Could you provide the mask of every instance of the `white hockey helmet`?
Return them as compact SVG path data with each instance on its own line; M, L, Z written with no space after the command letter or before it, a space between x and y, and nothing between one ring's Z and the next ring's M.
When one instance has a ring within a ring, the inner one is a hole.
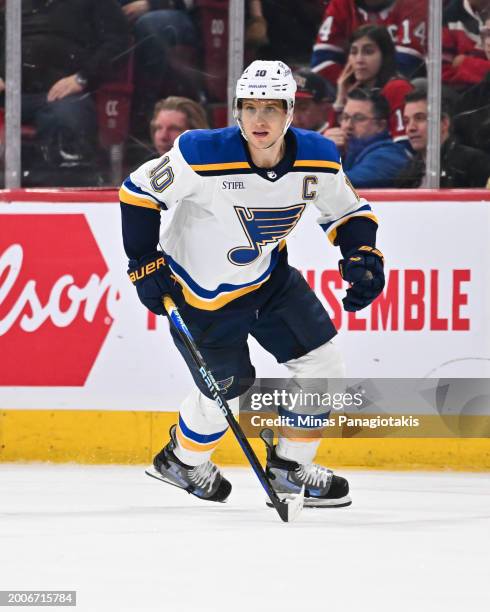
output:
M295 97L297 85L292 75L291 69L281 61L271 61L255 60L245 70L237 82L233 110L234 116L245 138L240 119L239 101L245 98L260 100L275 99L284 100L286 103L287 119L284 130L284 134L289 127L293 117Z

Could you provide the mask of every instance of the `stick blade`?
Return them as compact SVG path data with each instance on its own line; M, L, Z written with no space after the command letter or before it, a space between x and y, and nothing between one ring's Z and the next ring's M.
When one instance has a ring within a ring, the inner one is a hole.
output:
M281 519L285 522L292 522L297 518L303 509L304 501L304 484L300 492L300 493L293 495L289 494L282 496L280 504L276 508Z

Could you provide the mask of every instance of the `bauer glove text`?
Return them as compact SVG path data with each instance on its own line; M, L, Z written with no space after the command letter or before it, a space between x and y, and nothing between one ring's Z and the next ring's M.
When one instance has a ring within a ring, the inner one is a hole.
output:
M128 275L131 281L136 287L139 299L149 310L158 315L166 314L162 301L163 295L168 294L177 302L182 301L182 292L171 271L165 261L163 252L155 251L138 259L129 259Z

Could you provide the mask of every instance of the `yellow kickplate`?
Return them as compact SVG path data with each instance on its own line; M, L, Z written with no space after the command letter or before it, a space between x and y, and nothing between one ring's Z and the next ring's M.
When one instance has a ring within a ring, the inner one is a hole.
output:
M177 412L61 410L1 410L0 415L0 462L31 461L72 462L88 464L143 464L151 462L152 456L166 443L170 426L177 422ZM380 439L376 438L348 439L323 439L316 460L320 463L334 467L347 467L381 469L447 469L481 471L490 471L490 438L428 438ZM216 462L223 465L248 465L232 433L228 432L212 457ZM252 439L251 443L262 461L265 457L263 444L260 440Z

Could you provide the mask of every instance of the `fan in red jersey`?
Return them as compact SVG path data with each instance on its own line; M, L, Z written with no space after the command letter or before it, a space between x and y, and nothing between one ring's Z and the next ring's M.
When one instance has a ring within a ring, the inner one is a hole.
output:
M371 24L383 25L388 29L396 45L396 60L398 70L406 76L413 77L424 63L426 42L427 0L331 0L326 9L313 51L311 63L314 70L333 83L337 82L346 60L349 41L353 33L362 25Z
M389 129L391 137L395 142L404 141L408 144L403 121L403 109L405 96L414 88L411 84L397 73L396 66L395 47L386 28L382 26L370 25L365 25L354 32L350 44L348 61L338 80L337 96L334 107L337 111L341 111L345 105L348 92L358 87L369 89L377 88L388 101L390 108L390 118Z
M484 42L485 20L490 17L490 0L454 0L444 11L443 30L443 81L448 84L462 87L468 84L476 84L481 82L490 70L490 61L485 53Z

